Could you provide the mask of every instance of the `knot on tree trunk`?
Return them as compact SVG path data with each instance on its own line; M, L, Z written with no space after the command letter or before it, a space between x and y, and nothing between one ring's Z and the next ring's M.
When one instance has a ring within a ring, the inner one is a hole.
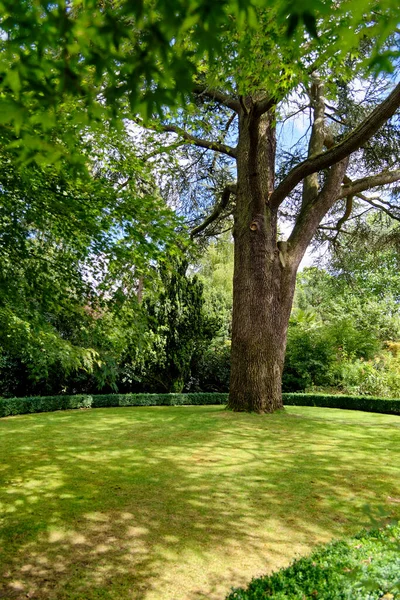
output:
M264 216L261 214L257 213L253 213L252 220L249 227L251 231L258 231L262 229L264 220Z

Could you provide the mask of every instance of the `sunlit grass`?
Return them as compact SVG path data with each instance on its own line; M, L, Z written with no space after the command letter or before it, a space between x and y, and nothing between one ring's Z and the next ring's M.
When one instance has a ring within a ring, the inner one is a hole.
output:
M1 481L0 502L0 598L27 598L66 600L178 600L223 599L230 587L245 584L250 578L289 563L295 556L309 552L316 543L356 532L376 520L400 516L400 417L320 408L292 407L273 415L234 414L217 407L154 407L102 409L21 416L0 420Z

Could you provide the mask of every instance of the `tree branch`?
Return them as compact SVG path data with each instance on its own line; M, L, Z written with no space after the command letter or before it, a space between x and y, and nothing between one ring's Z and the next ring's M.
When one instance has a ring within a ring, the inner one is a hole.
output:
M379 104L365 120L349 135L341 142L325 152L315 157L307 159L291 170L270 197L270 207L277 208L302 179L318 171L328 168L342 160L358 149L369 139L374 135L387 120L393 116L400 105L400 84L398 84L387 98Z
M324 226L320 225L318 228L318 230L325 231L330 231L338 233L338 231L336 227L328 226ZM340 233L343 234L349 235L353 235L353 233L345 230L341 230ZM336 237L335 235L335 241L336 239L337 235Z
M162 125L158 124L151 128L158 132L174 133L178 135L186 141L193 145L222 153L235 158L237 154L236 149L226 144L209 140L205 140L194 135L190 134L183 129L178 126L170 125Z
M385 172L353 181L352 181L347 178L344 180L345 184L342 188L338 199L351 195L357 195L360 193L369 189L387 184L393 183L400 180L400 169L397 170Z
M337 223L336 228L337 232L339 233L343 224L348 220L351 215L352 210L353 206L353 195L349 195L346 199L346 204L345 211L343 215L339 220Z
M240 95L239 97L239 101L241 109L243 113L244 114L248 114L248 112L249 112L244 99L243 95Z
M261 100L256 102L253 109L253 113L255 117L259 117L261 116L273 108L278 103L278 99L275 97L265 97L265 98Z
M333 166L330 170L324 186L318 195L314 202L304 205L299 214L292 232L288 240L288 245L290 258L297 267L307 248L315 234L322 220L337 199L348 164L348 157Z
M232 184L226 186L223 191L220 202L216 206L211 214L199 225L193 228L189 235L192 239L195 237L205 229L213 222L217 219L222 212L227 206L229 202L231 194L236 194L236 184Z
M235 111L236 113L240 113L240 101L216 89L210 88L206 86L199 85L195 85L193 89L193 93L197 96L201 97L202 96L208 99L213 100Z
M185 143L184 141L178 141L174 143L167 146L163 146L145 155L140 157L140 160L144 162L160 154L176 149ZM116 188L118 192L125 188L132 180L135 176L130 176Z
M363 201L368 203L369 204L373 207L378 209L382 211L395 220L400 221L400 215L398 215L394 214L391 210L384 205L380 204L374 202L373 199L360 194L358 194L358 198L359 196Z
M345 125L347 124L343 121L333 116L333 115L326 112L325 111L325 116L330 119L341 125Z
M324 119L325 107L325 101L323 95L323 87L322 83L318 77L313 77L311 88L309 94L311 105L313 112L313 121L308 150L308 157L310 158L322 152L324 147L325 135L325 123ZM318 174L314 173L304 178L303 183L302 204L304 205L314 201L318 195L319 189Z

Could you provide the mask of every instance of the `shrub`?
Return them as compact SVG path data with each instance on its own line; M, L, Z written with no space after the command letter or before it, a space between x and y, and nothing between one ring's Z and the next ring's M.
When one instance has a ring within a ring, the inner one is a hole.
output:
M383 598L394 599L399 597L400 587L400 523L378 530L362 533L350 539L332 543L324 548L319 549L309 557L295 561L292 565L269 576L254 579L246 589L234 589L226 600L263 600L270 598L277 600L302 600L310 598L320 598L324 600L348 600L353 599L376 600Z
M316 386L339 386L343 389L347 389L344 383L346 376L346 367L352 370L353 362L362 364L373 359L381 349L381 343L378 339L375 331L356 324L353 319L339 315L326 323L315 311L305 310L297 308L291 316L287 339L287 345L282 385L285 392L303 391L308 388ZM374 389L372 395L387 396L391 395L385 386L384 393ZM348 392L357 394L372 393L361 387Z
M356 410L379 413L400 415L400 399L396 399L378 398L370 396L358 396L342 395L324 394L290 393L284 393L283 400L285 405L309 406L322 407Z
M227 403L228 393L200 392L196 393L146 394L124 394L45 396L18 398L0 398L0 417L22 414L54 411L59 410L111 407L136 406L167 406L190 405L223 405ZM320 394L286 393L282 397L285 405L312 406L358 410L381 413L400 415L400 399L385 399L366 396L362 397L352 396Z
M229 388L230 370L230 341L226 340L213 340L209 347L198 357L192 368L192 377L187 386L188 391L197 391L204 390L214 392L227 392Z
M367 361L360 359L352 361L344 361L339 365L340 373L340 385L343 390L348 393L389 397L400 396L400 357L392 354L391 352L382 352L371 360Z
M160 406L165 405L169 406L182 405L206 405L227 404L227 394L209 393L196 393L188 394L176 393L174 394L121 394L58 396L51 396L16 398L6 398L0 399L0 417L13 415L74 409L127 406Z
M12 415L43 412L47 412L59 410L64 410L82 408L88 408L92 407L93 401L93 397L89 395L76 395L72 396L47 396L37 397L15 398L5 398L0 400L0 417Z
M336 357L336 350L332 341L327 337L325 332L320 327L316 327L308 329L297 325L292 325L289 329L288 334L288 338L282 382L282 387L285 392L303 390L307 387L313 385L326 385L331 383L330 374L330 368Z

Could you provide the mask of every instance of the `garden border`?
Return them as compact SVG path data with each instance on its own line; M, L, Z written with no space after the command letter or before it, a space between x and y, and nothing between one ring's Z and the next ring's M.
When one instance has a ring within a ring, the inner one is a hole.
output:
M100 394L92 395L86 394L50 396L34 396L22 398L0 398L0 417L43 412L51 412L61 410L132 406L171 406L194 405L226 405L228 398L228 393L204 393L138 394ZM332 408L356 410L387 414L400 415L400 399L388 399L365 396L352 396L302 393L283 393L284 405L325 407Z

